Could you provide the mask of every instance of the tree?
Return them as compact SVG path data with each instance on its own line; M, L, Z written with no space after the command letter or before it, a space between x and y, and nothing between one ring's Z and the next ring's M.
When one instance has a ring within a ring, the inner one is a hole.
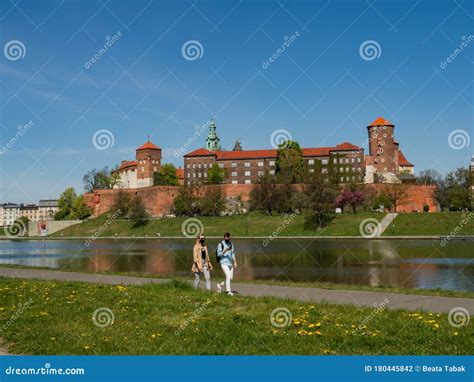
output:
M446 184L446 194L448 201L449 205L449 209L453 211L457 211L472 208L471 202L470 181L470 174L468 169L462 167L450 172L446 176L445 180Z
M378 193L373 199L372 204L372 208L373 210L377 210L382 206L383 209L387 208L387 209L391 210L393 206L393 203L388 199L386 194L382 193Z
M88 172L84 175L83 180L84 188L86 192L91 192L95 189L111 189L120 182L120 176L117 170L117 166L114 170L110 171L107 166L99 170L93 169Z
M290 185L278 185L275 177L266 172L259 179L257 183L253 187L250 193L250 210L255 211L260 211L271 216L273 212L288 212L291 208L292 195Z
M442 180L442 176L437 170L433 169L427 169L419 172L419 174L416 179L417 184L430 185L437 185Z
M308 209L305 216L305 228L316 228L321 229L328 225L331 222L335 215L334 210L334 205L337 193L338 193L338 188L336 184L327 180L321 173L315 173L309 178L309 182L306 189L308 200Z
M75 198L73 202L72 209L71 213L69 214L70 218L74 219L78 219L82 220L91 215L91 211L90 209L86 204L83 196L81 195Z
M397 206L405 201L407 197L407 185L400 183L393 183L386 186L384 191L383 196L388 203L393 207L393 212L396 212Z
M225 178L225 169L220 167L217 163L215 163L208 169L207 176L207 183L212 184L221 184L224 182Z
M71 188L68 188L63 192L58 200L58 206L59 210L57 214L55 216L55 220L57 216L61 218L56 220L60 220L67 219L70 214L71 214L73 210L73 206L74 202L77 197L77 195L74 189L75 188L69 187Z
M54 215L55 220L82 219L90 216L91 212L90 208L86 204L83 196L81 195L77 196L74 188L70 187L65 190L61 195L58 202L59 211Z
M305 179L307 175L307 170L306 163L303 158L303 153L299 144L295 141L290 140L280 144L277 151L276 168L275 172L279 182L288 184L297 183L302 183Z
M346 189L340 194L336 197L335 201L335 205L343 209L347 205L351 205L354 215L356 212L357 207L363 204L365 200L365 196L362 191L355 189Z
M189 185L185 184L181 186L177 195L174 200L173 207L174 211L177 216L192 216L199 212L199 204L198 206L199 198L199 189L197 185L193 184Z
M208 186L205 191L202 195L199 200L199 209L202 215L207 216L219 216L225 207L225 199L221 189L219 186Z
M179 180L176 171L176 167L172 164L164 164L161 168L159 172L155 172L153 176L154 185L175 186L179 185Z
M142 199L140 196L136 195L133 199L131 203L130 210L130 219L132 223L133 228L145 225L147 224L149 216L147 212Z
M119 190L114 196L114 200L112 205L111 208L112 212L119 214L117 215L123 217L128 215L131 205L131 199L129 193L128 193L123 190Z

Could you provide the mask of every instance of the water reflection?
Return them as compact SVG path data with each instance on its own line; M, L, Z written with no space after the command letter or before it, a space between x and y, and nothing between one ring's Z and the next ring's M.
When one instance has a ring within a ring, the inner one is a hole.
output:
M433 288L474 291L474 280L473 241L454 241L443 247L435 240L381 240L367 241L290 239L273 240L266 248L259 239L246 240L235 240L240 266L235 276L237 280L270 280L311 281L378 286ZM169 275L189 275L192 259L193 240L176 239L170 240L96 240L87 248L82 241L0 241L0 263L94 271L139 272ZM213 259L217 240L211 240L208 244Z

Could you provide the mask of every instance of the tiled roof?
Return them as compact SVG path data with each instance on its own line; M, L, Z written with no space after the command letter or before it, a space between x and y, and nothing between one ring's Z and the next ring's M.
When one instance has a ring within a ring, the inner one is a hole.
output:
M413 167L414 165L408 161L404 155L401 150L398 150L398 163L400 166L404 166Z
M183 156L187 157L210 156L215 155L217 160L249 159L277 158L277 149L259 150L226 151L211 151L202 148L193 151ZM334 147L304 148L302 150L304 157L328 156L331 151L340 151L357 150L361 148L348 142L345 142Z
M132 167L136 167L137 166L137 162L135 161L131 161L123 160L121 163L119 168L117 169L120 170L121 170Z
M137 150L152 149L157 150L161 150L160 148L149 141L148 141L143 144L143 145L136 149Z
M382 117L379 117L369 125L369 127L374 126L394 126L391 122L387 120Z
M216 152L213 152L203 148L200 148L184 155L185 157L204 156L211 156L216 155Z

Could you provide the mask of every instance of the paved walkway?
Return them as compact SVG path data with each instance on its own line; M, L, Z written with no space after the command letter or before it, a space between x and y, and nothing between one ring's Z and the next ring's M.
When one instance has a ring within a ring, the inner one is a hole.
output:
M377 236L381 236L384 232L390 225L394 220L397 217L398 213L387 213L384 218L380 221L380 231Z
M461 307L469 311L470 315L474 315L474 299L468 298L444 297L436 296L397 294L393 293L362 291L340 290L330 290L315 288L307 288L278 286L259 284L249 284L233 283L233 288L242 296L269 296L292 299L309 302L328 302L338 304L349 304L357 306L367 306L382 305L389 309L424 310L437 313L448 312L455 307ZM101 283L115 285L142 285L150 283L165 283L171 279L165 279L84 273L66 272L50 270L6 268L0 268L0 277L65 281Z

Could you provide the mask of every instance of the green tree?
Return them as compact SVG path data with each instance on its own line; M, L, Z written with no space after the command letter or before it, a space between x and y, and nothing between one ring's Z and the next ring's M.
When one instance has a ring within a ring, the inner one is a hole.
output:
M330 181L320 173L314 173L309 179L306 187L307 199L308 200L307 209L305 216L305 227L311 229L321 229L325 227L332 221L335 216L334 207L336 197L339 191L338 186L334 183Z
M59 210L55 217L56 220L62 220L67 219L70 214L71 214L73 210L73 206L74 202L77 197L77 195L73 187L69 187L61 194L58 200L58 206Z
M302 183L305 179L307 175L307 168L306 163L303 158L303 153L298 142L289 140L280 144L277 150L276 169L276 175L279 181L279 182L289 184L298 183Z
M445 180L446 186L446 194L448 202L449 209L453 211L458 211L472 208L471 202L470 181L470 174L468 169L462 167L450 172L446 176Z
M271 175L266 171L259 179L257 183L253 187L250 193L250 210L255 211L260 211L269 215L270 215L277 210L277 203L279 198L279 194L278 185L275 177Z
M81 195L75 198L73 202L71 214L70 212L69 217L73 219L78 219L82 220L91 215L91 211L90 209L85 202L84 197Z
M224 182L225 178L225 169L220 167L217 163L215 163L208 169L207 174L207 183L210 184L221 184Z
M219 216L225 207L225 199L220 186L207 186L199 199L199 209L202 215L207 216Z
M189 185L185 184L180 187L179 191L173 202L173 207L174 211L177 216L192 216L199 212L199 189L197 185L193 184Z
M437 170L433 169L427 169L425 170L421 170L416 178L416 182L419 184L426 185L436 185L442 180L442 176Z
M111 208L112 212L117 213L118 213L119 216L124 217L128 215L130 210L131 204L131 199L129 193L124 191L125 190L120 189L114 196L114 200L112 205Z
M175 186L179 185L179 180L176 171L176 167L172 164L164 164L161 168L159 172L155 172L153 177L154 185Z
M94 169L89 171L84 175L83 180L84 188L86 192L91 192L95 189L111 189L120 182L120 176L117 170L117 166L114 170L110 171L107 166L100 170Z
M140 196L136 195L133 199L131 203L130 210L130 219L134 228L145 225L147 224L149 216L148 212L147 212L142 199Z

